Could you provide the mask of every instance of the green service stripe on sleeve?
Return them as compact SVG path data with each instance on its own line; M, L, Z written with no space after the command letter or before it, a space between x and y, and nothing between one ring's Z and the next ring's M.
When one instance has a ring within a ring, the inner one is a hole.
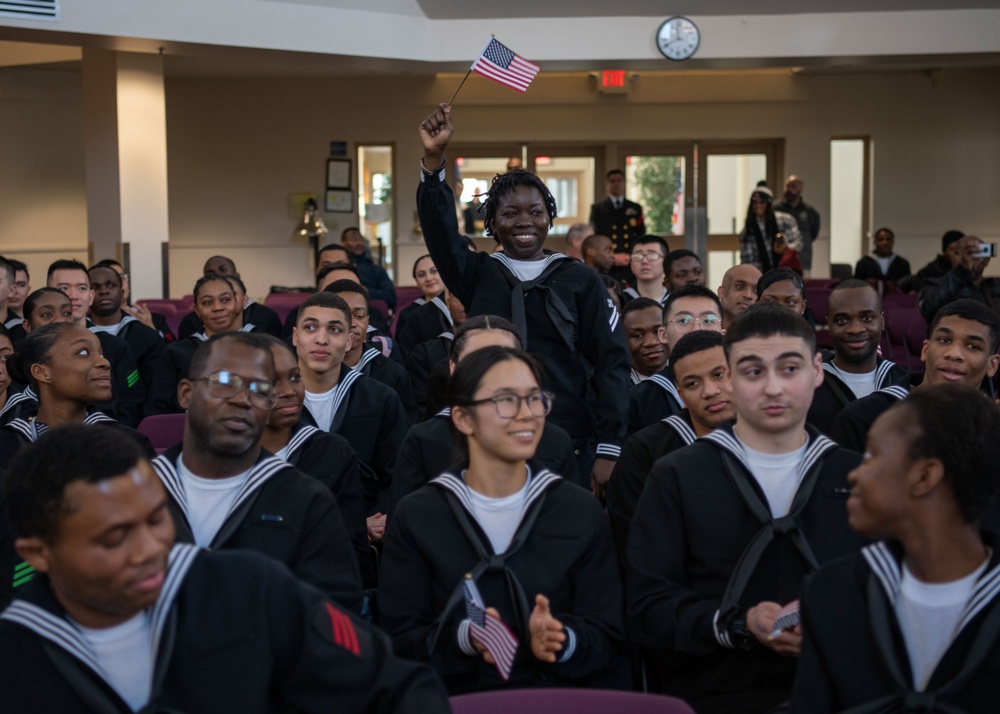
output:
M134 387L139 380L139 374L137 369L128 375L127 380L127 384L129 388Z
M16 588L30 581L35 576L35 569L25 562L23 562L14 568L13 588Z

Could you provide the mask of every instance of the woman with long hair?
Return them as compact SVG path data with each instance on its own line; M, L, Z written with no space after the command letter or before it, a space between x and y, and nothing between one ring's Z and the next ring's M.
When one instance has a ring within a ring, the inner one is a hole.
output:
M452 333L457 325L444 285L431 257L427 255L418 259L414 266L413 274L424 295L423 304L416 307L410 306L401 313L394 335L408 367L412 356L418 346L439 336L444 333Z
M801 245L802 239L794 217L786 213L775 211L773 207L773 192L761 181L755 188L751 195L744 228L739 237L742 263L749 263L754 265L764 273L779 266L783 255L789 250L798 251ZM780 252L775 250L776 246L780 248ZM790 254L786 262L791 258Z
M422 296L409 305L399 311L393 331L398 340L398 335L402 332L408 319L413 316L420 307L440 295L444 290L444 285L430 255L425 254L419 257L414 263L412 270L412 274L417 287L421 290Z
M614 686L624 683L622 591L607 523L597 500L588 492L532 462L554 397L542 389L538 364L526 353L508 347L492 346L469 353L457 366L448 386L451 421L464 462L403 499L393 514L384 545L379 593L380 624L392 635L399 654L431 663L452 693L509 686L569 685ZM468 618L466 595L509 629L516 641L500 646L485 643Z

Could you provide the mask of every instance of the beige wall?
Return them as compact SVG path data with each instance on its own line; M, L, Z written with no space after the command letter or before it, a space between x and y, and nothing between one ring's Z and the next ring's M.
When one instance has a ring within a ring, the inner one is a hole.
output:
M829 206L829 142L832 137L871 136L874 148L873 223L895 228L898 250L917 268L934 256L939 236L952 226L997 240L1000 236L1000 70L951 70L934 79L922 72L827 74L642 74L629 97L596 96L584 75L541 75L524 96L476 76L471 78L455 102L456 139L464 142L578 142L606 144L605 165L616 165L620 144L669 140L782 138L785 142L785 170L806 178L806 199L827 215ZM400 283L409 283L409 265L424 249L412 232L419 148L415 127L435 103L448 99L461 77L365 76L334 79L167 79L167 113L171 247L170 294L189 293L205 257L218 252L233 255L252 295L262 296L272 284L308 284L311 275L306 246L291 240L290 193L322 193L328 142L396 143L394 195ZM0 250L18 255L21 248L83 247L85 228L79 78L71 75L9 69L0 73L0 117L21 132L0 134ZM43 206L59 195L64 227L57 239L40 228ZM325 214L332 234L357 220L352 214ZM825 242L818 244L814 273L825 272ZM820 239L829 239L827 224Z

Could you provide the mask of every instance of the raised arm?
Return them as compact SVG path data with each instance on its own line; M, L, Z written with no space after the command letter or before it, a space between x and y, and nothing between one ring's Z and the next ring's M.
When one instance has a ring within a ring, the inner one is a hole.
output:
M426 170L433 170L443 165L444 161L444 152L454 133L454 127L451 120L451 107L446 104L440 104L437 109L420 124L419 131L424 148L423 164Z
M454 194L444 177L445 151L454 133L450 106L442 104L419 125L419 132L424 150L422 161L421 181L417 194L417 209L425 244L446 286L469 309L477 278L477 262L468 249L468 245L459 228L456 215Z

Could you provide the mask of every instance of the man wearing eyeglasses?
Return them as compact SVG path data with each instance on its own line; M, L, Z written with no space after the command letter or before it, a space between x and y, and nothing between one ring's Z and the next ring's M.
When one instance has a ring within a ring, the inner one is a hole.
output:
M670 350L685 335L696 330L708 330L722 332L722 308L718 297L709 289L699 285L688 285L671 293L665 301L663 326L660 332L660 338L667 348L668 361L663 370L636 385L630 390L629 403L628 435L632 434L641 429L680 412L684 407L683 401L678 393L669 359Z
M274 401L275 368L268 342L249 333L230 332L217 335L200 345L192 357L188 376L178 384L178 402L187 412L183 441L155 459L153 465L167 491L178 540L214 550L246 549L260 552L285 564L301 580L314 586L345 607L359 612L362 598L361 579L350 540L333 497L323 485L260 448L260 437Z
M645 297L655 300L662 306L667 299L668 291L664 282L664 260L668 252L668 244L663 238L653 235L644 235L634 241L631 256L631 269L635 276L634 284L625 290L626 296L630 299Z

